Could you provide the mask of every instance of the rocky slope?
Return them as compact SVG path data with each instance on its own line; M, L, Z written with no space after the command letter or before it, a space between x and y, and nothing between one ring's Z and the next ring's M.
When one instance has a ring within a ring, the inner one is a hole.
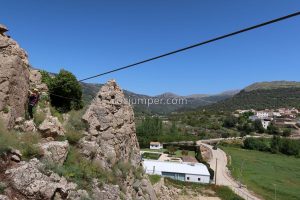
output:
M15 122L18 117L24 116L25 112L25 108L29 86L29 76L30 76L28 59L25 51L19 47L18 43L5 34L7 28L0 24L0 88L0 116L3 120L5 124L8 128L12 128Z

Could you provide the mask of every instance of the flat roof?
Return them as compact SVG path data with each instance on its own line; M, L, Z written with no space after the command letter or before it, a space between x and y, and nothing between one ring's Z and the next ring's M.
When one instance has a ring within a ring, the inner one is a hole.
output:
M200 163L192 163L184 162L180 163L176 162L171 162L152 160L144 160L143 162L144 168L148 171L154 170L153 169L154 165L155 167L155 171L164 172L180 173L189 174L201 175L210 176L210 174L207 168L204 164Z
M162 143L158 142L150 142L150 146L151 144L154 145L160 145Z

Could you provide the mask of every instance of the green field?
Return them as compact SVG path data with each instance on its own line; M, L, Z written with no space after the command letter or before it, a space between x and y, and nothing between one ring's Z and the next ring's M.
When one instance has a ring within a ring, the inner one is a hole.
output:
M267 200L271 200L275 199L275 187L276 191L277 200L300 200L300 158L290 157L284 155L280 155L262 152L251 150L245 150L240 148L226 147L221 147L225 152L231 156L231 162L229 167L234 177L239 180L244 184L250 189Z

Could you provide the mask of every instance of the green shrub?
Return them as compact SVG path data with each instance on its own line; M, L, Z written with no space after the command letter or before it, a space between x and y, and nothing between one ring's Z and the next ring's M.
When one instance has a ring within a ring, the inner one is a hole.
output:
M4 194L5 188L6 190L7 185L1 182L0 183L0 194Z
M42 124L42 123L46 118L46 114L43 112L34 112L33 119L35 124L38 126L41 124Z
M86 122L85 124L82 120L82 117L85 111L85 109L81 109L83 110L77 110L79 111L73 110L68 113L69 114L69 118L66 126L67 126L68 129L79 130L86 130L87 127Z
M72 73L65 70L61 70L58 75L57 75L48 82L46 80L49 90L51 103L55 108L61 112L67 112L73 109L77 110L82 108L83 106L82 95L82 90L81 86L74 75ZM62 98L62 97L66 97L67 98Z
M22 133L19 137L20 144L19 142L18 148L21 150L23 157L24 158L28 160L35 157L38 158L39 158L42 156L42 152L40 148L37 145L40 139L41 138L39 134L33 133Z
M58 118L58 119L62 124L63 122L63 116L62 115L56 108L51 106L50 109L51 115Z
M251 138L246 138L244 141L244 148L252 150L267 151L271 150L270 149L269 141L267 139L261 138L255 138L249 137Z
M68 129L65 135L67 140L68 140L71 145L76 145L83 136L83 135L80 131L72 130Z
M160 181L161 177L162 176L156 175L148 175L150 181L152 185L154 185Z
M141 166L137 167L134 171L134 173L135 179L139 179L139 180L143 178L144 172L144 168Z
M5 113L9 113L9 109L10 110L8 106L5 106L2 111Z
M12 148L16 147L18 144L18 140L15 134L13 133L8 132L4 127L4 126L2 122L0 122L0 155L8 151Z

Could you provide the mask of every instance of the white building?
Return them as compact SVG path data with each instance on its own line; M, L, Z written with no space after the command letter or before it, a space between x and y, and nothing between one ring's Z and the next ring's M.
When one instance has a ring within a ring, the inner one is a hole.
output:
M200 163L184 163L168 162L153 160L144 160L143 163L144 168L146 173L149 174L153 174L160 175L164 177L168 177L177 180L190 182L205 183L210 183L210 174L207 168L204 164Z
M256 114L256 116L260 119L268 118L269 116L269 112L267 111L257 111Z
M150 142L150 149L163 149L163 144L162 144L159 142Z
M261 120L262 125L264 129L268 129L266 128L270 125L271 121L269 120Z

